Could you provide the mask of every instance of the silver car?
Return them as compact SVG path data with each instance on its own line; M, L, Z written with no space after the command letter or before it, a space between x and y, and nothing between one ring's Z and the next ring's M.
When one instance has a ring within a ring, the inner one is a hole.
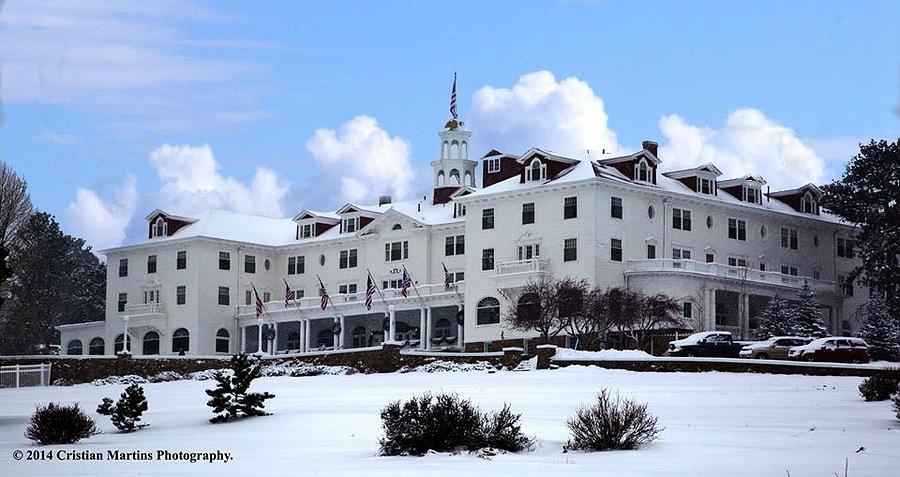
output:
M784 360L788 359L788 352L791 347L798 346L802 346L808 344L812 339L793 336L783 336L781 337L773 337L767 340L746 346L739 352L739 357L743 358L764 359L777 359Z

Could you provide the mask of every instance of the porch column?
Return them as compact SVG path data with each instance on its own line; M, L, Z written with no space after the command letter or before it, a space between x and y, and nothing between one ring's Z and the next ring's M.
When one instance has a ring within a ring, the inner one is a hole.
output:
M431 349L431 339L433 336L433 314L430 306L425 308L425 350Z
M300 335L300 352L306 352L306 335L305 333L306 329L305 325L305 321L301 320L299 321Z
M426 348L427 336L426 322L427 320L427 312L425 306L420 309L420 337L419 349L423 350Z
M239 354L241 353L245 353L246 351L246 327L242 326L240 328L240 349Z
M394 343L396 338L396 324L395 309L394 305L388 305L389 315L389 332L388 339L385 341L389 343Z
M459 349L464 349L464 343L463 336L464 324L458 321L458 322L457 345ZM464 311L462 305L458 305L458 316L460 311Z
M276 350L278 339L278 328L277 323L273 322L269 325L275 332L274 338L271 343L269 351L272 355L276 354Z
M340 314L339 319L340 332L338 336L338 347L343 350L345 343L345 317Z
M262 331L263 326L263 322L261 318L257 319L258 335L258 349L255 354L260 356L263 354L262 349L263 332Z
M122 354L131 354L129 347L129 343L128 328L129 319L128 315L124 315L123 318L124 326L123 341L123 345Z
M311 335L310 331L311 327L311 322L309 318L304 321L305 327L304 325L305 337L304 341L305 345L305 351L308 352L311 350Z

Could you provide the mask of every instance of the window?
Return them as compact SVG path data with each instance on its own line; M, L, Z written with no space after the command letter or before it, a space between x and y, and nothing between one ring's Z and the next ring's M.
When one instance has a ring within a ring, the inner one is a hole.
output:
M186 251L178 251L176 254L176 269L179 270L186 269Z
M121 313L125 311L127 302L127 293L118 293L117 311Z
M647 244L647 259L655 259L656 257L656 245L652 244Z
M713 217L710 215L708 215L706 219L706 224L708 229L712 229L714 222Z
M705 256L705 262L708 263L714 263L715 259L715 255L712 253L706 253Z
M678 248L672 248L672 258L675 260L691 260L691 250Z
M225 252L219 251L219 270L230 270L230 252Z
M635 166L635 172L634 179L640 181L646 182L650 182L651 180L650 168L647 165L646 161L642 160Z
M448 256L460 255L464 255L465 251L465 235L457 235L455 236L449 236L445 238L445 255Z
M305 273L305 256L299 256L295 257L288 257L288 269L287 271L288 275L301 274Z
M401 230L402 230L402 225L399 223L395 223L391 228L392 231Z
M838 274L840 275L837 275L839 284L842 292L845 296L852 297L854 296L854 288L853 281L849 280L847 276Z
M542 164L539 159L533 159L529 166L526 170L526 181L537 181L542 180L546 178L546 165Z
M493 247L488 249L483 249L482 258L482 271L489 270L494 270L494 251Z
M691 219L691 211L689 210L677 208L673 208L673 212L672 227L679 230L690 231L692 226Z
M346 218L342 220L342 233L347 233L356 232L359 227L359 217L354 217L350 218Z
M692 303L690 302L683 302L682 305L682 314L684 318L691 319L693 314Z
M789 248L793 250L798 250L798 232L796 229L792 229L783 227L781 229L781 248Z
M357 249L351 249L347 250L341 250L339 258L339 269L353 268L357 268Z
M123 351L124 349L124 341L125 339L124 334L118 334L114 339L114 353L117 354Z
M839 257L850 258L854 258L855 254L854 249L854 241L849 239L842 238L838 237L837 240L837 254Z
M158 333L154 331L149 331L143 336L142 343L142 355L158 355L159 353L160 337Z
M801 209L803 213L815 214L816 206L815 201L812 196L808 191L803 197L801 204Z
M351 334L351 340L353 348L360 348L368 346L367 333L366 328L362 326L357 326L359 327L354 328Z
M230 295L229 288L220 286L218 289L218 305L223 305L228 306L230 301Z
M486 161L487 169L488 173L495 173L500 171L501 163L499 157L494 159L487 159Z
M746 223L744 220L729 218L728 221L728 239L734 239L744 241L746 240Z
M398 261L408 258L408 241L397 242L393 242L385 243L385 261Z
M758 204L761 203L761 195L759 189L748 187L744 187L745 195L745 201Z
M455 203L454 204L454 218L459 217L465 216L466 214L466 206L461 204Z
M766 271L766 263L764 262L760 262L759 265L759 270L762 271Z
M383 284L382 289L399 289L401 284L401 280L397 279L393 279L395 280L387 280L383 281Z
M289 257L288 259L287 272L288 275L292 275L296 274L296 257Z
M76 339L69 342L66 349L66 355L81 355L83 352L83 346L81 341Z
M127 277L128 273L128 259L120 259L119 262L118 276L121 277Z
M568 197L564 199L564 219L571 219L577 217L577 197Z
M798 276L798 268L794 266L788 265L782 265L781 268L781 272L783 275Z
M316 336L316 346L320 348L330 348L334 346L334 335L332 329L324 329L318 332Z
M159 290L149 290L143 292L143 304L152 303L159 303Z
M176 353L181 353L189 351L189 332L184 328L179 328L174 331L172 338L172 351Z
M653 205L652 204L648 206L647 213L649 219L652 220L655 216L655 209Z
M245 293L245 305L251 305L253 302L252 290L246 290Z
M574 261L577 260L577 239L573 238L564 240L564 245L563 256L564 262Z
M186 302L186 286L176 286L176 305L184 305Z
M256 265L255 256L251 255L245 255L245 273L249 273L251 274L255 273L256 269Z
M228 330L224 328L222 328L217 331L215 341L215 351L218 353L228 353L230 348L230 334Z
M89 346L89 355L103 355L105 352L105 341L99 337L95 337L90 341Z
M486 297L478 302L477 307L476 325L497 324L500 322L500 305L499 300L493 297Z
M357 284L353 283L351 284L347 284L339 285L339 294L356 294L357 292Z
M611 197L611 217L621 219L623 218L623 208L622 199L619 197Z
M623 257L622 244L622 239L612 238L611 241L610 258L612 261L616 261L621 262Z
M713 195L714 187L713 180L705 178L699 178L699 192L706 195Z
M155 255L149 255L147 259L147 273L149 274L156 273L157 269L157 256Z
M533 224L535 219L534 203L524 203L522 207L522 225L529 224Z
M299 238L309 238L314 236L314 230L315 232L314 224L304 224L299 226Z
M446 339L454 337L453 329L449 320L445 318L442 318L435 323L434 329L432 334L435 339Z
M483 209L482 220L482 229L485 230L494 228L494 208L487 208Z
M526 244L517 246L517 260L530 260L534 258L538 258L540 255L540 244Z
M167 235L167 229L165 221L161 217L156 220L154 225L152 229L152 237L161 237Z
M745 258L737 257L729 257L728 260L728 265L734 267L746 267L746 260Z
M813 278L817 280L821 278L821 272L818 270L814 270L812 274Z

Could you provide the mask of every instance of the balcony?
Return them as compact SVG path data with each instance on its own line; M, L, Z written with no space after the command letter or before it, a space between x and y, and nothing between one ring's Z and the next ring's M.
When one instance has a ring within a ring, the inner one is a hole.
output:
M118 314L121 316L128 316L131 318L142 316L155 315L166 315L166 308L164 304L151 302L152 303L138 304L129 304L125 306L125 311Z
M797 289L801 287L804 281L808 282L813 290L819 293L839 293L838 283L806 277L786 275L777 272L757 270L745 267L728 266L723 264L699 262L692 260L662 259L644 259L642 260L629 260L626 274L651 274L655 273L690 274L743 281L755 284L780 286Z
M496 265L496 273L494 277L498 287L500 290L520 288L531 282L539 282L549 271L549 261L545 259L536 258L532 259L498 262Z

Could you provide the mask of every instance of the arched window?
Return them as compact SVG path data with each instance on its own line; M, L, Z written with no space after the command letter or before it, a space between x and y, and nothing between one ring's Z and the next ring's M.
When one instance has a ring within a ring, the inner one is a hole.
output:
M645 160L642 159L635 167L635 174L634 179L639 181L650 182L651 177L649 168Z
M155 355L159 354L160 346L160 338L158 333L154 331L149 331L144 335L143 340L142 347L142 351L144 355Z
M179 328L174 331L172 338L172 352L177 353L185 352L189 351L189 333L187 329L183 328Z
M536 293L526 293L519 297L517 304L517 315L524 317L536 317L540 312L540 300Z
M526 172L527 174L526 181L535 181L542 180L546 178L546 167L537 159L533 159L528 168Z
M465 174L464 179L464 185L468 187L472 187L474 184L473 182L473 178L471 173L467 171Z
M453 330L451 324L449 320L445 318L441 318L435 325L433 333L433 337L442 339L449 338L453 336Z
M802 202L802 212L805 213L814 214L816 205L811 193L807 192L803 197Z
M460 149L462 159L466 159L468 156L468 146L467 142L463 141L461 144L461 151Z
M299 332L293 331L287 335L286 344L287 349L291 350L300 349L301 347L301 336Z
M222 328L217 331L216 335L215 348L217 353L228 353L230 348L230 334L228 330L224 328Z
M105 343L103 339L104 338L96 337L90 341L89 346L89 355L103 355L105 352Z
M458 170L454 168L450 170L448 184L454 186L459 185L461 184L460 179L460 174Z
M332 347L334 343L334 335L332 329L329 327L318 332L317 335L316 345L319 347Z
M354 328L351 334L351 340L353 348L360 348L368 346L367 333L366 327L360 326Z
M83 346L81 340L76 339L69 342L66 353L68 355L79 355L83 354Z
M392 230L402 230L402 225L398 223L396 223L392 226Z
M166 236L166 224L162 217L159 217L155 222L153 229L153 236L157 237Z
M437 186L440 187L444 185L445 181L444 172L443 170L439 170L436 178Z
M449 158L453 159L455 158L459 158L460 156L460 149L458 141L455 140L451 142L450 149L450 153Z
M449 143L445 140L442 144L442 158L449 158Z
M500 322L500 305L499 300L493 297L486 297L478 302L477 307L477 316L476 325L492 324L496 324Z
M114 342L114 353L118 353L122 351L123 351L124 339L124 334L120 334L115 337Z

